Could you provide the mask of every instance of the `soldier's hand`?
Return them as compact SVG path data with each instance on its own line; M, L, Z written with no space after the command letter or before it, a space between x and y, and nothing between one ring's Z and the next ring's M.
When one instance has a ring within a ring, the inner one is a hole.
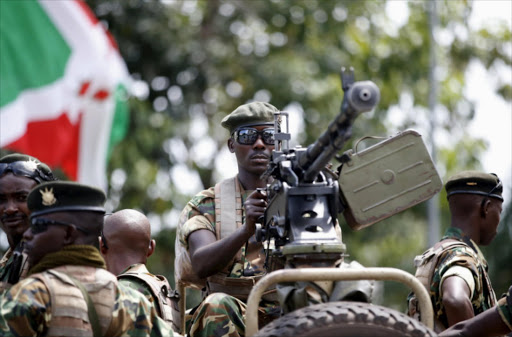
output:
M252 236L255 231L255 226L259 218L264 215L265 210L267 206L267 198L265 190L256 190L250 194L244 204L245 212L245 228L248 233Z

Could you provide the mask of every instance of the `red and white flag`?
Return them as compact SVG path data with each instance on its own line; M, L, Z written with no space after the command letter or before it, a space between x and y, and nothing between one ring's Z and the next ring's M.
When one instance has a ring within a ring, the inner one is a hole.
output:
M113 39L83 1L76 1L33 1L0 1L0 147L35 156L53 168L60 167L70 179L107 189L106 166L111 147L125 135L128 121L127 93L130 81L129 73Z

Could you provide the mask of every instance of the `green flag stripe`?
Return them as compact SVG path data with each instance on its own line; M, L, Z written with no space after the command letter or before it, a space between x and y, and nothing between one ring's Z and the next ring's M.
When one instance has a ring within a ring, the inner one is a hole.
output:
M0 108L13 100L24 90L41 87L55 81L63 76L67 61L71 54L71 49L51 21L41 6L37 1L0 1Z
M112 124L109 143L107 153L107 163L112 151L114 146L124 138L128 130L129 118L128 104L127 100L128 94L126 88L120 83L115 90L115 109Z

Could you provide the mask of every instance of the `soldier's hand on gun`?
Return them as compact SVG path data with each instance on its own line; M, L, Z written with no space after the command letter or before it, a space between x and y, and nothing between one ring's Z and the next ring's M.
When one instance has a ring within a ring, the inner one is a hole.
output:
M255 233L255 226L257 222L258 224L258 219L264 215L265 210L267 206L267 198L266 191L262 189L257 189L249 195L247 199L244 204L246 218L245 223L246 230L252 235Z

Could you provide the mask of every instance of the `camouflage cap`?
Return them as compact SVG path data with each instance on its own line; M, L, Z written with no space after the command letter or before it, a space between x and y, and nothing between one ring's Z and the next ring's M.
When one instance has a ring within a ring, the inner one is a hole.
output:
M38 184L47 181L52 181L57 179L53 175L53 173L49 167L36 158L25 154L13 153L0 158L0 176L10 172L17 176L23 176L35 180Z
M48 213L72 211L88 211L92 212L105 213L104 205L106 197L103 191L94 187L80 184L68 181L55 181L41 184L35 187L29 194L27 198L27 203L28 207L31 212L31 217L37 216Z
M465 171L458 173L449 178L445 185L446 192L448 197L455 194L477 194L489 197L493 197L503 201L502 194L503 187L501 181L498 176L493 173L486 173L475 171Z
M265 102L252 102L241 106L240 106L228 115L222 119L221 125L232 133L238 128L244 126L269 125L273 125L274 121L274 112L280 112L277 108L270 104Z

